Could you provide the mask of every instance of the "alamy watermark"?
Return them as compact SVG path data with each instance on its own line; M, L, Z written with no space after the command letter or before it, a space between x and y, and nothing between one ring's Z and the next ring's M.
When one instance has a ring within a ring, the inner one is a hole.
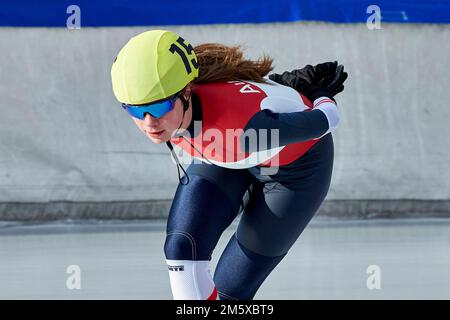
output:
M369 275L366 281L366 285L369 290L380 290L381 288L381 268L377 265L371 265L367 267L366 272Z
M369 5L371 6L367 7L366 14L371 14L368 18L366 22L366 25L369 30L381 29L381 10L379 6L375 5Z
M66 281L66 288L69 290L80 290L81 288L81 268L77 265L69 265L66 269L66 273L69 274Z
M66 19L66 25L68 29L81 29L81 10L79 6L77 5L71 5L67 7L66 12L66 13L71 15Z
M244 133L244 129L229 129L221 130L213 128L202 130L202 121L194 121L194 137L192 138L189 131L184 131L181 143L185 148L173 149L180 163L185 164L205 162L211 164L219 164L226 167L237 169L248 168L264 164L268 166L260 166L262 175L272 175L278 172L279 162L279 154L282 149L279 143L279 129L247 129ZM177 162L172 156L172 160L175 164Z

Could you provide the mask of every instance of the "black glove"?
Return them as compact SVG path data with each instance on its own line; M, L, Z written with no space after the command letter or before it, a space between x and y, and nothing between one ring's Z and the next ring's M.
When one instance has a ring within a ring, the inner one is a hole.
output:
M333 97L344 90L344 86L343 84L349 75L344 71L344 66L339 64L336 68L336 69L334 74L327 75L322 78L317 84L320 86L322 86L326 87L333 96Z
M316 65L316 66L307 65L303 68L294 70L290 72L285 72L282 74L273 74L269 75L269 79L281 84L289 86L300 92L308 98L312 102L322 96L328 97L334 101L333 97L344 89L343 83L346 79L348 75L343 71L344 67L336 62L328 62Z
M327 62L319 64L315 66L308 65L301 69L294 70L292 71L295 75L302 76L304 80L308 81L308 83L313 84L317 84L325 78L329 78L334 76L336 72L338 66L338 62L336 61L334 62ZM328 83L324 82L325 86Z

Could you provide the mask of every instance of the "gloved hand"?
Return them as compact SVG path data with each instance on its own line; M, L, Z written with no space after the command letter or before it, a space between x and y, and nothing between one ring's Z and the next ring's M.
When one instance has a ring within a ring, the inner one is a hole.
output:
M308 98L312 102L322 96L328 97L334 101L334 96L345 89L343 85L348 76L342 65L338 65L337 61L334 62L328 62L319 64L315 66L307 65L303 68L294 70L290 72L287 71L282 74L273 74L269 75L269 79L281 84L289 86L300 92Z
M333 73L323 76L321 80L317 83L319 86L323 86L326 87L333 96L333 97L344 90L344 86L343 84L349 75L344 71L344 66L342 65L338 65L335 70L334 75Z

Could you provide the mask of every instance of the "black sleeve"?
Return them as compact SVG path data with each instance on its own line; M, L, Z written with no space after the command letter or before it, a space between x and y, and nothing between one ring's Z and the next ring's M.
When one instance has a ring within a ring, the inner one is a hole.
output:
M247 124L244 129L244 133L240 139L241 150L248 153L270 149L275 147L309 140L319 137L325 133L329 128L328 120L323 112L319 110L310 110L298 112L286 113L275 113L267 109L263 109L254 115ZM271 141L271 129L278 129L279 137L278 146L276 141ZM266 129L267 135L261 135L259 129ZM256 138L257 143L250 143ZM249 131L246 130L253 129Z

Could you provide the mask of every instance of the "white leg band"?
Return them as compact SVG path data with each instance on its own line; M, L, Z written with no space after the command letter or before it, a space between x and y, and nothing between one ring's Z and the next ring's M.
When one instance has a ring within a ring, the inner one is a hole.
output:
M218 299L217 291L216 289L210 272L209 261L176 260L166 260L168 265L170 282L174 300L213 300Z

